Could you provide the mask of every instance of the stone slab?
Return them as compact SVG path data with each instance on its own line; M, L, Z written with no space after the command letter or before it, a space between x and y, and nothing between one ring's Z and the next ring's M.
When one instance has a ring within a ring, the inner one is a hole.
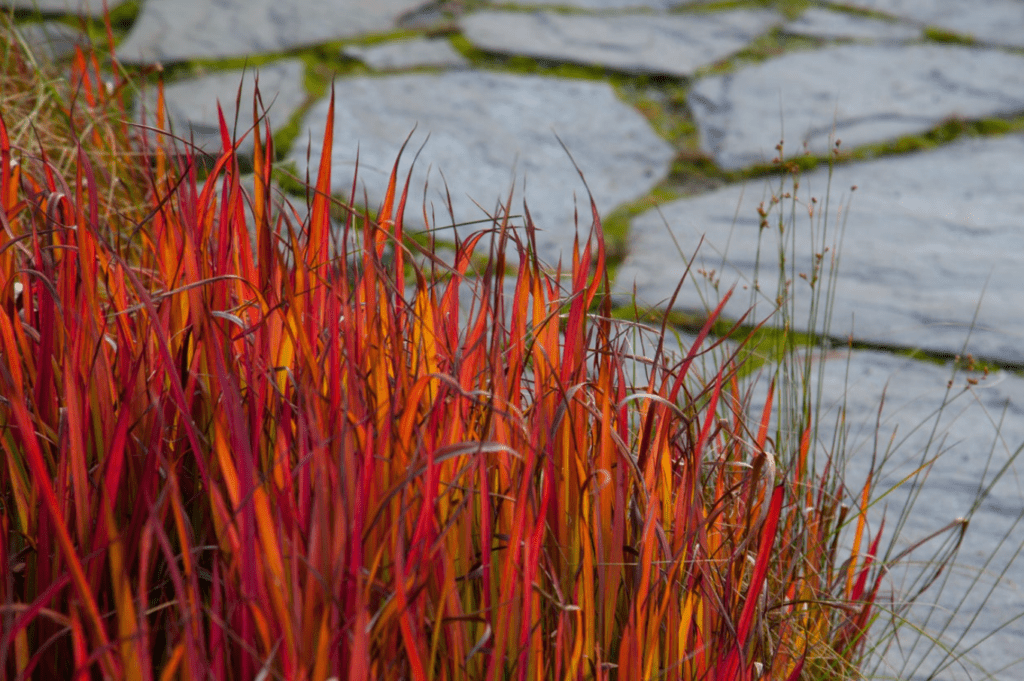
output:
M728 74L698 80L687 97L700 129L702 147L723 168L732 169L771 162L780 140L784 140L787 157L804 153L804 148L817 155L828 155L834 137L841 140L845 149L924 132L950 117L973 119L1024 112L1024 56L995 50L945 45L864 45L856 44L792 53Z
M450 226L445 188L447 182L457 224L486 220L486 211L494 215L497 202L505 202L515 180L512 214L522 216L524 195L537 228L538 253L551 264L572 246L575 233L574 208L579 207L579 229L584 238L592 225L586 191L558 137L564 142L586 177L600 212L607 213L619 204L644 196L667 174L674 151L635 110L619 101L609 84L532 76L517 76L474 71L459 71L439 75L423 74L337 80L331 191L348 197L359 150L359 197L366 191L373 209L382 201L389 176L404 140L413 134L398 171L404 181L417 150L425 143L411 179L407 217L410 229L422 224L424 200L434 228ZM318 163L328 107L326 99L314 105L306 115L299 140L312 139L312 176ZM296 144L289 157L304 175L307 167L305 144ZM487 222L459 227L461 236L489 227ZM439 238L452 238L450 230L438 234Z
M338 39L393 30L401 16L425 4L426 0L337 0L328 3L315 0L181 0L146 0L128 37L118 48L118 58L127 63L174 62L195 59L213 59L279 52Z
M173 133L187 141L192 137L197 147L211 154L218 155L222 149L219 127L218 101L230 130L234 128L237 101L241 101L238 116L238 136L245 134L253 126L252 115L255 87L258 81L262 103L266 108L272 131L276 131L287 123L307 98L303 86L304 63L299 60L285 60L263 65L255 69L227 71L165 85L165 100L170 128ZM145 99L147 125L155 125L156 93L152 91ZM253 150L252 134L248 133L247 137L238 148L239 154L248 155ZM136 109L136 121L142 121L142 103ZM242 85L241 100L237 99L240 82Z
M866 678L941 679L993 678L1008 681L1020 678L1024 668L1018 645L1024 638L1024 624L1017 618L1024 608L1024 556L1014 556L1024 540L1020 519L1024 516L1024 460L1012 458L1024 441L1024 379L1011 373L956 372L952 368L877 352L833 351L822 365L819 352L810 374L811 394L822 398L813 452L820 471L831 454L835 465L842 465L849 492L845 501L855 509L858 505L857 495L875 461L875 498L892 488L930 458L937 457L926 477L896 488L868 511L871 532L878 532L883 515L886 519L881 547L892 541L901 511L913 499L913 506L895 544L897 553L961 517L970 517L970 524L954 568L945 572L948 582L938 581L909 612L910 620L925 625L931 636L948 623L940 638L945 645L962 650L981 640L964 667L956 664L933 676L929 673L949 660L940 649L929 649L908 626L900 633L901 648L894 645L870 662L881 662L880 668L864 667ZM927 570L923 562L931 558L948 534L921 547L907 562L894 567L884 587L902 595L911 590L911 580ZM755 387L752 413L760 415L771 371L763 374ZM840 449L833 443L841 412L847 429L845 447ZM992 488L971 517L971 509L982 481ZM990 677L969 666L979 663L996 674ZM989 597L988 592L1003 568L1008 570ZM1004 465L1008 470L997 482L996 475ZM967 636L958 645L955 639L967 629ZM782 436L798 442L797 432ZM848 534L843 544L849 546L853 538Z
M103 0L5 0L2 5L3 9L11 9L27 11L38 11L49 14L70 14L79 16L102 17L104 12ZM113 9L122 4L126 0L108 0L107 4L109 8Z
M629 73L649 73L687 77L703 66L711 64L740 50L756 37L783 21L777 14L765 11L739 10L709 14L671 15L637 14L597 16L548 12L517 12L483 11L468 15L460 21L465 38L485 51L601 66Z
M519 0L514 4L529 7L547 6L568 7L595 11L608 10L650 9L663 10L685 5L693 4L702 0ZM510 4L505 0L490 0L491 4Z
M40 23L22 24L17 26L17 30L35 58L48 62L59 61L74 55L76 47L82 47L84 51L90 44L90 39L86 33L62 23L54 21Z
M811 286L796 274L811 274L812 258L829 246L822 262L827 266L834 255L840 224L845 224L831 322L831 334L885 345L915 347L951 355L960 353L969 335L966 351L1008 363L1024 364L1024 289L1019 281L1024 270L1024 193L1024 135L962 140L934 151L835 167L832 176L826 235L821 237L823 211L829 180L827 167L802 176L795 208L790 200L771 207L765 180L752 181L746 186L728 186L710 194L679 200L638 216L632 223L629 240L631 251L619 269L614 287L620 302L627 302L635 285L640 304L665 306L703 236L693 270L716 271L717 291L704 276L693 274L674 305L679 309L703 309L716 304L720 294L735 284L738 288L726 311L736 319L757 302L756 319L768 317L777 295L780 214L786 219L787 274L795 300L794 325L807 329L811 304ZM760 246L760 295L751 296ZM760 229L759 206L770 208L768 229ZM818 199L815 220L807 217L812 198ZM772 192L780 194L780 181L772 178Z
M857 40L877 42L905 42L923 39L923 30L919 27L901 23L815 8L809 8L799 18L784 25L783 29L787 34L830 40Z
M826 0L834 4L880 12L914 21L920 24L936 27L961 35L972 37L980 42L1011 47L1024 47L1024 4L1017 0L898 0Z
M409 69L419 67L468 67L470 62L445 39L416 38L367 47L361 46L347 46L342 50L345 56L361 61L372 69L384 71Z

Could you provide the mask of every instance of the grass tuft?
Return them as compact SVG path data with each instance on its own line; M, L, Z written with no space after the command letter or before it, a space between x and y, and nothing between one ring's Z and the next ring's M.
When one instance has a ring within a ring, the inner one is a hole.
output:
M789 357L795 339L737 350L712 336L739 338L744 325L720 319L725 300L694 324L695 340L677 353L667 349L666 331L610 308L608 247L593 200L591 229L562 264L539 263L532 219L516 228L506 209L444 257L404 232L409 180L392 172L384 203L372 212L329 196L333 101L318 169L301 207L283 201L270 189L277 176L273 133L254 111L253 186L245 190L227 121L221 116L222 152L202 179L193 153L162 140L151 148L127 122L127 85L99 82L96 56L78 53L70 90L10 49L0 89L0 561L0 669L5 677L141 679L469 679L614 678L745 679L854 678L869 646L886 564L866 517L874 482L847 491L831 463L813 460L814 410L794 398L783 371L756 412L743 377L757 353ZM785 402L798 429L772 437L773 417Z

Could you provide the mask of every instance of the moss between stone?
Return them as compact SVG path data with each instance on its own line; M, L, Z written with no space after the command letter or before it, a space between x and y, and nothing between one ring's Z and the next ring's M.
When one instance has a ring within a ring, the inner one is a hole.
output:
M462 35L451 35L450 40L454 48L459 52L476 68L520 75L538 75L596 81L605 81L616 76L615 72L602 67L535 58L522 55L508 55L480 50Z
M1003 118L995 117L972 121L956 118L947 119L928 131L919 134L903 136L893 140L861 146L848 151L842 150L836 157L836 162L852 162L922 151L937 148L961 138L992 137L1008 134L1024 132L1024 115Z
M925 38L934 42L957 45L974 46L978 44L973 36L956 33L940 27L932 26L927 26L924 30L924 34Z
M610 279L614 281L618 267L628 254L628 240L629 226L633 219L642 213L674 200L682 196L663 183L647 195L637 200L618 207L602 219L602 226L605 238L607 261Z
M898 19L893 14L889 14L883 11L880 11L858 7L853 5L854 0L848 0L852 4L846 5L829 5L826 9L851 15L851 16L869 19L876 19L895 23Z
M128 32L136 20L141 10L141 0L130 0L109 11L111 30L116 42L119 42ZM107 46L107 38L105 22L102 18L87 18L72 16L66 16L59 20L75 28L83 28L95 46Z
M914 348L897 347L837 337L824 337L808 333L767 326L758 327L748 324L736 326L734 319L720 318L712 326L711 335L715 337L728 337L743 344L737 351L736 359L740 367L738 376L742 378L767 365L780 363L785 356L801 349L811 348L848 349L852 351L877 351L939 366L953 366L962 371L996 372L1002 370L1024 378L1024 367L971 356L964 357ZM667 327L679 333L697 334L707 321L707 313L677 310L666 311L661 309L638 307L634 304L627 304L614 309L611 317L625 321L633 321L656 327L667 319Z
M591 15L591 11L584 7L573 6L568 4L559 4L559 0L547 0L543 5L535 4L531 5L514 2L490 2L486 0L467 3L467 10L487 10L533 12L540 11L551 11L562 14ZM649 8L639 7L629 10L636 13L649 13L654 11Z

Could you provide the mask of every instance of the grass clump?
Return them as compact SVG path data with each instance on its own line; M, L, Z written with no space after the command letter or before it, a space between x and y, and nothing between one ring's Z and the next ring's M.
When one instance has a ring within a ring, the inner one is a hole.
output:
M193 155L138 149L139 136L126 124L125 89L84 79L70 92L44 86L44 76L13 60L16 88L4 81L0 147L0 564L10 567L0 587L0 669L9 678L417 678L804 678L852 677L867 643L882 567L862 509L845 509L836 480L812 473L809 426L797 447L781 453L769 437L771 403L751 418L734 355L704 365L704 342L719 318L713 310L681 357L666 353L656 332L653 356L629 350L641 325L614 319L607 291L607 254L599 221L565 268L545 269L533 255L534 225L515 229L505 217L456 245L450 263L410 269L403 222L407 191L393 173L384 205L372 216L329 200L331 121L309 204L301 209L278 201L268 191L275 161L269 128L256 124L253 192L244 192L226 124L223 151L201 189ZM38 130L29 135L8 107L25 85L38 96L19 104ZM839 551L836 538L845 523L857 528L853 553ZM344 214L342 238L331 232L331 210ZM79 54L75 68L86 74L96 63Z

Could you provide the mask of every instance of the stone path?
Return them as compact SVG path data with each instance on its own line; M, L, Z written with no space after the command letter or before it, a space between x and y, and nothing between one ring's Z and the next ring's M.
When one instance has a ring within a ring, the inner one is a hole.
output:
M691 3L696 0L557 0L553 2L549 0L526 0L515 4L526 6L556 6L592 10L602 10L645 9L658 9L663 10ZM508 4L501 0L490 0L491 4Z
M371 204L379 201L400 143L412 133L402 171L422 145L411 185L414 227L425 199L435 228L448 225L446 183L457 223L478 221L515 187L514 214L526 199L538 227L541 256L551 262L566 254L575 233L574 208L587 217L586 193L559 139L581 167L604 218L629 203L628 235L618 234L617 301L663 307L701 241L705 244L675 307L699 312L729 286L739 286L729 315L736 317L754 300L761 318L775 306L779 215L784 217L796 324L808 325L813 259L830 264L845 224L831 319L831 333L888 350L854 353L849 363L828 362L820 387L826 406L846 395L851 478L863 474L882 387L890 380L883 439L898 422L901 436L929 417L945 395L950 368L896 356L894 348L921 348L946 357L965 350L1013 368L1024 364L1024 194L1024 0L833 0L732 3L726 10L691 0L337 0L145 0L117 51L122 61L139 64L188 62L166 91L176 133L216 149L216 101L233 119L241 56L261 55L260 87L275 128L300 129L285 152L303 176L308 143L316 163L328 106L305 89L337 69L333 189L347 196L357 147L362 181ZM1002 462L1024 439L1024 378L1000 371L974 386L946 411L939 428L950 451L936 467L904 536L909 541L963 513L990 451ZM992 554L1005 565L1024 531L1013 527L1024 506L1016 465L974 514L959 568L939 600L942 607L980 607L983 602L970 576ZM29 25L68 14L97 15L99 0L0 0L1 8L42 9L46 16L18 13L26 38L53 47L52 58L62 59L74 33ZM1018 621L971 652L1002 680L1021 678L1024 631ZM1023 611L1024 560L1016 562L974 626L976 639ZM807 172L795 190L771 172L781 139L783 158L830 157L839 138L840 164ZM913 461L927 444L912 433L900 450ZM993 450L993 422L1006 406L1002 437ZM954 666L934 678L981 678ZM905 497L898 491L889 498L890 514ZM719 187L693 197L688 187ZM966 129L971 135L950 142L951 132ZM791 195L772 205L772 192ZM966 621L956 614L950 632Z
M1008 625L979 646L978 660L991 670L1005 668L996 678L1015 678L1021 661L1020 641L1024 640L1024 583L1018 566L994 593L989 593L1001 565L1013 562L1024 528L1024 485L1020 466L1011 466L1005 476L996 475L1024 439L1024 378L1008 373L954 372L949 368L876 352L833 353L820 376L812 371L812 384L822 397L816 447L820 461L837 447L832 443L840 409L844 409L848 429L844 478L855 490L866 481L873 457L883 473L876 483L878 489L889 489L928 459L937 457L923 485L899 487L869 512L872 530L877 531L884 513L888 533L897 528L900 509L912 500L914 504L897 541L897 552L942 529L958 517L970 519L969 529L948 582L939 581L923 601L939 605L931 614L930 629L949 647L967 630L964 646L976 643L986 634L985 627L974 629L969 620L980 609L991 626ZM921 644L911 652L908 640L903 640L909 660L891 650L885 659L892 668L879 667L880 678L925 679L925 671L950 662L941 649ZM913 590L909 580L920 571L898 567L889 577L887 587L902 593ZM932 679L987 678L973 668L968 675L955 664ZM913 561L925 561L952 532L947 531L912 555ZM982 478L991 489L973 516L970 511ZM929 607L917 604L908 615L920 622L929 614ZM760 396L753 401L754 414L764 400Z
M335 0L329 3L306 0L220 0L216 2L169 0L146 0L129 36L118 48L118 57L127 62L178 61L200 58L214 59L258 53L279 52L299 47L393 29L401 16L426 4L425 0Z
M756 164L768 164L777 154L774 147L785 138L787 158L808 151L816 155L828 155L832 140L839 139L850 148L924 132L950 117L977 119L1024 111L1024 56L1008 54L1000 50L929 44L890 46L860 44L839 46L792 53L724 75L702 79L692 87L688 99L702 132L702 146L724 168L737 169Z
M423 38L398 41L369 47L363 47L355 45L347 47L342 51L344 55L362 61L372 69L386 71L394 71L424 67L468 67L470 63L463 55L454 49L449 41L443 38L427 39Z
M38 10L49 14L64 13L73 15L99 17L103 17L104 5L103 0L5 0L0 4L0 8L6 9L11 8L19 10L30 11ZM112 10L123 4L126 0L108 0L107 7Z
M89 44L89 38L84 32L57 21L48 21L39 23L27 24L20 29L21 37L36 59L52 62L73 56L77 45L86 48Z
M461 27L466 38L480 48L492 52L601 66L630 73L652 73L682 77L691 76L700 67L709 65L743 48L755 38L781 22L781 17L773 12L740 10L713 14L691 15L621 14L613 15L587 15L546 12L529 13L500 11L477 12L464 17Z
M343 196L350 194L357 151L359 155L360 196L365 188L373 204L380 203L402 142L415 130L399 173L403 180L419 146L425 144L410 183L412 206L423 205L425 182L428 211L435 229L453 224L447 209L449 192L456 224L480 221L495 213L495 200L506 198L514 180L519 193L525 188L533 217L540 229L537 247L546 261L553 262L571 248L575 232L573 214L576 205L582 211L581 232L588 231L590 211L584 188L558 138L572 151L603 213L646 194L667 173L673 152L667 143L654 134L640 114L617 99L612 89L604 83L467 71L436 75L411 75L339 80L335 85L336 121L333 151L332 189ZM304 117L300 140L312 139L312 158L318 159L329 101L318 102ZM304 167L307 149L296 145L290 159ZM481 228L479 224L462 228L464 235ZM513 213L522 213L520 200L515 202ZM421 212L409 211L411 221ZM389 102L387 107L376 106L381 100Z
M921 348L950 355L966 351L1015 365L1024 365L1024 287L1019 284L1024 258L1024 135L963 140L929 151L859 163L815 170L801 177L795 209L790 199L773 206L761 179L665 204L634 219L630 229L631 250L619 270L615 286L622 304L631 300L635 288L637 301L646 306L662 306L673 293L702 237L695 268L715 273L713 280L696 274L694 286L685 286L676 302L676 309L695 309L718 301L712 282L722 291L737 285L738 291L727 311L737 318L751 305L751 296L742 288L753 283L760 251L760 317L769 316L777 295L778 219L790 224L782 237L796 257L791 259L796 328L806 329L813 299L811 286L800 274L811 276L816 255L843 237L830 332L877 344ZM827 217L832 229L821 244L822 210L828 196L832 198ZM793 191L790 183L774 182L772 195ZM762 229L758 208L764 203L769 227ZM819 209L813 221L808 215L808 205ZM827 268L834 248L822 260Z
M818 8L811 8L803 12L798 18L784 25L784 31L790 34L808 37L835 40L863 40L877 42L894 42L898 43L919 40L924 36L921 28L903 23L871 18Z
M963 0L826 0L832 4L853 7L859 9L881 12L908 20L913 23L941 28L952 33L969 37L982 43L1016 47L1024 47L1024 33L1020 29L1024 16L1024 11L1019 0L981 0L974 2Z
M247 132L252 126L252 107L257 84L272 130L276 130L288 123L307 96L301 84L305 65L299 60L281 60L257 69L223 71L198 78L170 84L165 87L166 112L171 132L186 142L191 140L196 148L216 156L222 149L218 111L218 102L230 130L234 128L237 115L238 131L236 139L245 138L238 148L240 154L251 155L253 148L253 135ZM155 125L156 92L151 92L145 101L137 102L137 118L142 121L145 108L145 119L149 125Z

